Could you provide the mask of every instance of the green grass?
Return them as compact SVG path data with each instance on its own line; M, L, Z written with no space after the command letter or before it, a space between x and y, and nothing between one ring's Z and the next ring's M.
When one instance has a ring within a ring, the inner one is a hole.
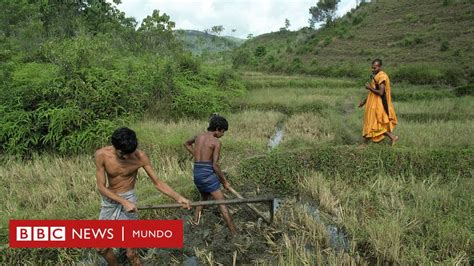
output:
M323 86L334 88L345 88L354 86L354 81L349 79L324 78L316 79L310 76L301 75L297 76L291 75L264 75L257 72L244 72L244 79L246 83L247 88L251 90L261 88L306 88L325 87Z
M342 96L336 97L330 95L331 91L331 87L296 88L287 87L283 88L265 88L252 90L247 93L244 97L238 98L232 103L235 109L246 109L269 110L273 110L289 114L300 112L319 112L335 106L342 100ZM325 95L325 91L329 91L329 95Z

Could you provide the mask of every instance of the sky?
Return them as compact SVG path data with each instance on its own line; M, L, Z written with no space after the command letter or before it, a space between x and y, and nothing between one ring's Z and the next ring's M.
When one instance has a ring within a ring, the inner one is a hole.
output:
M123 2L117 6L121 11L125 12L126 16L136 18L139 23L147 16L152 14L154 9L160 10L160 14L165 13L170 16L172 21L176 23L175 29L189 29L202 31L216 25L220 25L224 26L225 30L221 35L232 36L241 38L245 38L250 34L256 36L261 34L279 30L285 23L286 17L290 22L289 30L297 30L308 25L308 19L310 18L309 7L316 5L317 0L200 0L120 0ZM339 16L344 14L356 6L356 0L341 0L339 4L337 13ZM235 32L231 31L235 28Z

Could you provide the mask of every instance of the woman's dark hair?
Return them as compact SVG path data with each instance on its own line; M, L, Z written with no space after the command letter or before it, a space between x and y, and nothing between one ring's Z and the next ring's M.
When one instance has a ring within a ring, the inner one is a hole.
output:
M212 114L209 121L209 125L207 129L209 131L223 130L226 131L228 130L228 124L227 120L223 117L216 114Z
M134 131L126 127L122 127L115 130L111 138L112 145L116 148L115 149L119 150L125 154L127 154L131 153L135 151L138 145L136 134Z

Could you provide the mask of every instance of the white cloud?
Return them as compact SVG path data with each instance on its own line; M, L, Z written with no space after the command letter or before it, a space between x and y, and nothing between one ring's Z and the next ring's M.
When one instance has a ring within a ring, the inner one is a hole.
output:
M302 27L308 26L309 12L309 8L316 4L316 0L220 0L123 0L118 8L126 13L127 16L135 17L139 23L155 9L170 16L172 21L176 22L176 29L190 29L201 30L208 29L215 25L223 25L225 29L224 35L232 35L238 37L244 38L249 34L258 35L273 31L277 31L284 26L285 19L288 18L291 25L289 30L296 30ZM339 6L338 15L342 15L355 6L355 0L341 0ZM237 29L235 33L230 32L233 29Z

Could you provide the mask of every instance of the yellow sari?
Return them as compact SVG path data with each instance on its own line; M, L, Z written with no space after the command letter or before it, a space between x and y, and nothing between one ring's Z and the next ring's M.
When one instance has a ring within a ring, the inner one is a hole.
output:
M379 142L385 138L384 133L387 132L392 132L397 124L397 117L392 103L390 81L388 76L384 71L379 71L373 79L370 85L372 88L376 88L376 84L379 85L385 82L385 95L382 97L370 91L366 102L364 116L363 135L365 138L369 138L374 142ZM385 109L383 98L386 100Z

